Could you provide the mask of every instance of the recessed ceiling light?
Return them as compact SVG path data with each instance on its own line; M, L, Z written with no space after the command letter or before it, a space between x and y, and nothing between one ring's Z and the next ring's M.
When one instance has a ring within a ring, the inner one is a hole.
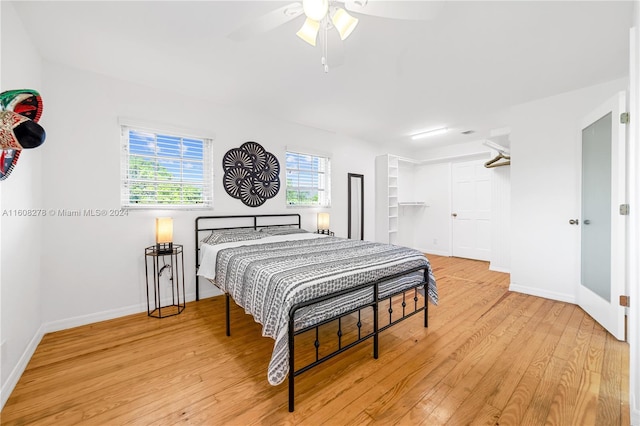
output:
M411 137L413 140L431 136L439 135L447 132L448 128L444 127L442 128L438 128L427 131L422 132L411 135Z

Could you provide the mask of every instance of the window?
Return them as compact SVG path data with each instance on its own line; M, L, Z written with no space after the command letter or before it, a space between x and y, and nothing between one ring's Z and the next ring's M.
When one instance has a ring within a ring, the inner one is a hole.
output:
M328 157L319 156L294 152L286 152L286 192L287 204L293 206L319 206L326 207L330 206L330 161Z
M121 201L122 207L173 208L211 208L213 199L211 139L184 136L122 125L123 148L122 163Z

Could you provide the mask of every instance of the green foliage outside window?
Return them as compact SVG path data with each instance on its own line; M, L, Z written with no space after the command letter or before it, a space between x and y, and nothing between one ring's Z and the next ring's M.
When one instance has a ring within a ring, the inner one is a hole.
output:
M131 204L147 205L152 204L163 204L174 205L179 204L202 204L202 188L195 185L186 184L174 181L173 174L166 168L142 157L135 156L131 156L129 163L129 200Z
M290 205L302 205L319 204L319 197L317 193L313 194L309 192L300 191L294 190L287 190L287 203Z

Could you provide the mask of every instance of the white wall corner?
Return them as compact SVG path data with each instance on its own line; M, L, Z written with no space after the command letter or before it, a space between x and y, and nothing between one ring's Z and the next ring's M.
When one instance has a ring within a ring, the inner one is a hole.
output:
M30 341L22 355L0 390L0 410L3 408L9 397L14 389L41 341L45 333L43 325L37 331Z

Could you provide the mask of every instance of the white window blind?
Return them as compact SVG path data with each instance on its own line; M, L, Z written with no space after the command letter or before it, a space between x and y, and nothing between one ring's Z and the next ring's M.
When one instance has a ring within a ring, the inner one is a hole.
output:
M211 208L213 204L212 140L166 132L122 125L122 160L121 203L123 208L182 208L186 209L201 208Z
M287 204L291 206L311 206L330 207L330 159L327 157L296 152L286 151L286 192Z

